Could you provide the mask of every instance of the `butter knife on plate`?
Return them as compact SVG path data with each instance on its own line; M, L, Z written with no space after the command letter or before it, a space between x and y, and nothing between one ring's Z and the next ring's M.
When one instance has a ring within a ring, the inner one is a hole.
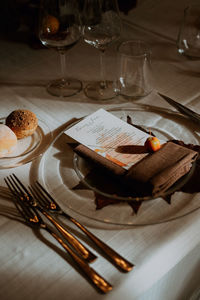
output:
M160 96L172 106L176 108L180 113L186 116L190 119L192 120L199 125L200 125L200 114L199 114L195 112L183 105L177 102L166 96L159 93L157 94Z

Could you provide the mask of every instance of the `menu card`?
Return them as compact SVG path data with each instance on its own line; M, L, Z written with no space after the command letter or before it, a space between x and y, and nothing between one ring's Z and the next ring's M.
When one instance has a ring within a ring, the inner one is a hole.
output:
M119 150L120 147L125 146L135 146L135 149L144 149L144 144L149 135L142 131L129 124L103 109L98 110L85 118L81 121L65 131L65 135L66 134L83 145L87 147L100 155L105 158L124 168L124 169L128 169L135 164L149 154L144 151L134 151L134 153L122 153Z

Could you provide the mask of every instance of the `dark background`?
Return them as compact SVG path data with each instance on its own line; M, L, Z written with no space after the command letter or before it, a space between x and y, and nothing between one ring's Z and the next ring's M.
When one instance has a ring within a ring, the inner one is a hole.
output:
M36 35L36 27L38 14L38 10L40 2L40 0L1 0L0 9L0 30L1 38L4 34L7 38L8 37L14 34L16 34L18 30L30 32L33 36ZM136 6L136 0L118 0L119 9L122 13L127 14L130 10ZM83 0L78 0L81 4Z

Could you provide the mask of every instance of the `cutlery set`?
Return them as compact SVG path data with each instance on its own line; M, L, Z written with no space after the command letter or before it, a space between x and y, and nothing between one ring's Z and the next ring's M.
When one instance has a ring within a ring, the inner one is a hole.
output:
M73 260L96 288L101 292L106 293L112 290L112 285L109 283L90 266L89 263L93 262L97 257L78 240L65 228L61 225L53 215L61 215L65 217L73 223L87 235L93 242L105 255L111 263L112 263L120 270L124 272L128 272L132 270L134 266L133 264L125 259L114 250L102 241L75 219L63 211L52 197L38 181L33 185L31 185L28 190L15 174L6 177L5 181L11 193L12 199L19 212L29 226L38 229L44 229L56 239L68 253ZM61 238L58 234L53 231L45 220L45 218L50 221L64 238Z

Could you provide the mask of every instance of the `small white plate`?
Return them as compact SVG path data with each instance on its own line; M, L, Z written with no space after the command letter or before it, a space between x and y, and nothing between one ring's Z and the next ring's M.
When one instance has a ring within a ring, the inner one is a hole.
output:
M34 133L32 135L22 139L19 139L16 146L14 151L6 156L2 157L0 157L0 169L4 169L11 168L23 165L33 160L39 156L42 155L49 145L52 139L52 134L48 126L44 121L40 120L38 120L38 126ZM0 123L6 124L5 123L5 118L0 118Z

